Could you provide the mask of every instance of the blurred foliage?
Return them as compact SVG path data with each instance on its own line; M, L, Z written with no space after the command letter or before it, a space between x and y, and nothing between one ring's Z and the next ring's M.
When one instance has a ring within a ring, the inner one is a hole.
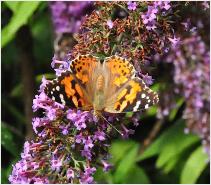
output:
M33 2L5 2L7 6L8 7L12 10L13 14L9 23L3 28L2 32L2 36L1 47L3 47L10 41L14 38L15 34L21 26L27 23L29 19L37 8L40 3L41 2L35 1Z
M20 65L17 59L19 55L17 48L17 44L15 40L17 36L16 33L23 25L29 25L33 39L33 51L36 63L34 64L35 68L37 89L44 74L49 79L54 77L53 71L50 68L50 62L53 56L53 31L51 23L51 19L47 4L46 2L16 2L6 1L2 3L2 31L1 36L2 40L1 44L2 50L2 99L1 103L2 109L1 139L2 155L1 178L1 183L8 183L8 177L11 173L13 163L14 165L20 158L20 153L22 152L26 126L25 125L25 119L23 107L23 86L20 74ZM8 74L10 74L10 80L8 83Z
M6 153L4 152L4 148L7 152L8 154L7 158L9 156L11 160L8 166L8 163L6 168L5 169L2 165L1 168L1 179L2 183L8 183L8 177L11 173L12 169L12 164L13 164L18 161L20 157L20 153L22 149L22 145L19 141L23 139L19 132L12 127L10 127L7 123L3 122L1 122L1 146L3 150L2 154ZM9 160L4 156L2 159L5 160ZM4 164L4 161L1 162Z
M140 152L143 140L155 124L154 119L156 112L156 107L149 109L141 118L142 124L137 128L134 136L126 140L114 140L110 148L111 157L110 161L113 165L113 169L108 172L104 172L99 168L95 175L96 181L100 183L157 183L209 183L208 179L209 175L209 169L208 156L204 153L198 136L191 134L184 134L185 123L181 118L180 110L184 102L184 99L177 99L177 107L170 112L168 120L163 125L158 137L147 147L143 153ZM8 183L8 177L11 172L12 166L20 157L20 153L22 150L25 132L25 121L23 109L23 102L22 83L20 77L20 72L19 65L16 59L20 56L17 50L17 46L15 42L16 34L20 27L27 24L30 27L33 38L33 48L36 64L35 63L36 80L37 88L40 83L43 73L48 78L52 78L53 74L50 68L50 63L53 56L53 31L51 23L49 10L46 2L40 2L36 1L30 2L16 2L6 1L2 3L2 31L1 36L2 40L1 44L2 50L2 120L1 128L2 166L1 179L2 183ZM156 83L153 87L154 90L158 90L162 84Z
M140 144L131 140L124 141L120 140L114 141L111 147L110 151L112 155L111 161L114 165L114 169L109 172L103 172L99 170L96 174L96 178L98 182L105 183L137 183L141 184L150 183L176 183L174 182L183 183L197 183L198 178L207 167L208 171L208 156L203 151L203 149L200 145L200 140L197 135L189 134L184 134L184 120L179 120L171 126L166 130L142 153L140 153ZM155 172L152 172L153 170L148 167L155 164L155 169L164 176L153 176Z

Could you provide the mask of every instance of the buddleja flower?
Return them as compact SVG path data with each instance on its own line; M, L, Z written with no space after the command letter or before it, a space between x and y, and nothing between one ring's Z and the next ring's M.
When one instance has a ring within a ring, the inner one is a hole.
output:
M132 2L130 1L126 4L128 5L128 9L134 11L132 10L136 10L137 3L136 2Z
M52 18L54 26L56 33L74 33L78 31L81 24L81 21L86 12L86 11L91 5L91 3L87 1L86 2L80 1L82 2L69 2L61 1L57 1L55 2L50 2L50 7L52 14Z
M113 22L110 20L107 21L107 25L111 30L113 27Z
M209 132L210 130L209 125L210 121L209 116L210 96L209 91L210 85L209 87L210 80L209 75L210 77L210 54L205 44L202 40L200 36L194 35L193 37L187 38L183 40L183 45L178 49L173 54L168 56L167 60L171 60L174 61L175 71L174 76L174 80L177 85L181 87L178 92L184 96L186 103L186 107L183 114L183 118L187 120L187 127L194 132L198 134L202 138L202 142L205 146L206 151L209 152Z
M210 8L209 2L208 4L208 1L204 1L202 4L202 5L205 11L206 10Z
M172 75L172 79L168 80L172 83L168 85L168 90L165 90L160 97L161 97L160 106L158 110L158 117L162 119L167 117L172 109L178 106L175 100L175 97L181 98L184 103L183 117L186 121L187 128L183 131L186 133L192 132L196 133L201 137L202 143L206 152L209 153L209 147L210 141L209 137L210 133L210 95L209 91L210 87L210 54L208 46L205 42L206 38L206 35L202 37L201 34L204 27L203 23L207 19L203 20L193 20L190 18L186 18L185 21L182 21L182 28L178 28L179 30L183 30L182 34L177 33L177 37L169 38L172 44L167 53L162 57L155 57L155 60L168 64L168 65L173 64L173 70L168 70Z
M161 15L161 14L164 15L168 13L171 7L170 5L170 1L156 1L158 2L153 2L151 6L150 4L147 8L147 12L141 14L141 19L142 17L143 22L146 26L146 29L149 30L155 30L153 29L157 28L157 17Z
M92 11L93 7L92 2L84 1L74 2L60 1L56 1L54 2L49 2L50 9L51 11L52 19L55 35L54 45L55 55L55 59L60 60L66 60L67 55L75 43L75 41L73 38L73 33L77 33L85 16L85 15Z

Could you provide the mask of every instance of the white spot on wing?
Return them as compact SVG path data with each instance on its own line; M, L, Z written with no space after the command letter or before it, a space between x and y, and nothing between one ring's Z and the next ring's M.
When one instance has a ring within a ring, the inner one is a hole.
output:
M63 94L61 94L59 95L61 103L64 105L67 103L65 102Z
M137 101L135 107L134 106L133 111L137 111L141 103L141 101Z
M149 106L147 103L145 106L145 108L146 110Z
M65 103L64 99L62 99L61 102L63 105L66 105L66 101Z
M59 91L60 89L60 87L58 86L56 86L56 90Z
M61 94L59 95L61 100L65 99L64 98L63 94Z
M142 93L141 96L141 98L145 98L146 96L146 94Z

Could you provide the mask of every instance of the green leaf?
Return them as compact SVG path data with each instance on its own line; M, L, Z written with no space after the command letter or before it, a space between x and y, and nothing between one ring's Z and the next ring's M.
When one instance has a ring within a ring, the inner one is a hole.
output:
M111 173L111 171L105 172L101 169L103 168L98 168L94 175L94 178L97 183L101 184L105 184L105 183L109 184L113 184L113 177Z
M46 79L54 79L55 78L55 74L53 73L44 73L46 74L41 74L36 76L36 82L40 83L43 77L44 75Z
M28 20L32 15L37 8L40 3L39 1L33 1L27 2L27 1L25 2L20 2L20 3L14 13L9 23L3 28L1 38L2 38L1 47L3 48L9 42L14 38L15 34L21 26L22 26L27 23ZM15 9L14 6L13 9Z
M159 154L161 150L161 149L165 143L165 141L166 143L165 138L169 136L173 130L173 128L171 129L166 130L159 138L158 138L145 150L143 154L141 154L138 158L137 156L137 160L138 162L154 156Z
M125 180L126 176L131 169L132 169L133 165L135 165L135 161L137 154L139 146L137 143L136 146L135 144L132 148L128 148L130 149L126 151L128 152L124 154L124 156L119 163L119 165L118 165L116 170L114 174L114 183L123 183Z
M185 134L184 131L184 127L177 127L173 133L168 137L166 139L167 142L165 144L162 148L158 158L156 162L156 166L157 168L161 168L173 158L177 156L178 154L182 152L190 146L194 144L199 141L199 140L198 136L191 134ZM184 121L180 120L182 121L177 122L177 124L182 125L184 125Z
M157 91L155 92L159 91L160 87L160 83L156 83L154 84L150 87L153 91Z
M163 168L164 173L166 173L166 174L173 170L174 168L182 157L179 153L178 155L171 157L171 159L169 159L169 160Z
M146 113L143 117L142 115L142 120L144 117L155 116L157 112L157 107L155 106L150 107L149 110L148 108Z
M198 181L197 180L205 168L207 167L208 163L208 155L203 151L203 147L201 146L200 146L191 154L184 167L181 174L180 183L185 184L194 184Z
M7 124L3 123L1 125L1 145L14 156L16 156L18 152L18 149L14 139L12 131L7 127L6 126L6 125Z
M111 146L110 151L111 155L113 156L111 160L113 160L110 162L115 163L116 163L123 158L124 158L124 157L129 150L133 147L137 145L134 141L130 140L125 141L123 140L118 140L114 142L113 142Z
M134 165L128 173L127 175L126 173L126 177L124 183L127 184L149 184L150 182L148 177L144 170L136 165Z
M23 85L24 84L20 83L16 85L12 90L10 94L11 97L18 97L22 96L23 92Z
M115 166L113 167L117 167L114 174L111 171L107 172L103 172L102 169L98 169L95 175L95 180L96 178L97 182L104 183L114 183L115 181L119 181L119 177L121 180L121 177L126 178L125 173L127 174L127 171L131 169L131 168L134 164L135 158L137 154L138 146L139 145L135 142L131 140L117 140L112 143L110 150L112 157L110 162ZM122 167L120 166L124 166L124 168L122 171ZM124 182L122 178L121 182ZM126 170L125 172L125 168L127 168ZM123 173L123 177L122 175Z
M12 165L10 164L6 169L2 168L1 171L1 183L4 184L8 184L9 183L8 178L12 171Z
M187 147L194 143L195 143L200 140L199 139L198 137L192 134L187 134L189 135L184 134L184 127L185 125L183 120L179 120L172 126L168 129L157 139L146 149L144 153L137 158L137 161L141 161L148 158L152 157L161 153L162 153L162 156L160 156L157 162L157 166L159 167L161 166L173 156L177 154ZM183 143L183 139L184 139L188 142L187 143ZM164 153L166 152L171 152L169 153ZM181 147L180 145L181 143Z
M48 2L42 2L36 12L36 19L32 19L34 20L29 22L31 23L29 24L31 32L33 37L33 41L34 45L33 50L34 55L37 62L37 65L40 66L49 68L49 58L52 58L53 53L52 53L54 49L53 48L54 43L53 42L54 38L53 31L52 22L50 14L45 11L47 8ZM46 8L42 11L39 9L44 9L42 8Z
M171 112L169 116L169 120L171 121L174 120L175 116L176 116L178 111L182 104L183 104L184 100L185 99L181 98L177 101L176 105L176 109L175 107Z
M4 2L9 9L14 13L18 8L21 3L22 2L16 1L4 1Z
M134 113L132 112L127 112L125 116L128 118L131 118L132 117Z

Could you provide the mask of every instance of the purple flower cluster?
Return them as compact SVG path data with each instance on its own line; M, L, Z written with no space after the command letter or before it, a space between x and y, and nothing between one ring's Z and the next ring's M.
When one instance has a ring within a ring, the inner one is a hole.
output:
M116 131L120 133L124 139L135 132L125 127L123 117L119 118L115 115L104 115L106 120L97 118L90 112L86 112L79 110L71 109L55 102L47 97L44 90L49 81L43 78L40 86L39 93L33 101L33 110L43 112L42 117L37 117L33 118L33 128L37 136L35 141L25 142L24 151L19 162L13 167L13 171L9 179L11 183L94 183L93 175L100 163L104 171L108 171L112 166L108 161L108 154L109 140ZM56 33L72 33L77 32L81 23L81 19L87 6L91 6L89 2L60 2L50 2ZM145 32L141 38L145 43L144 48L148 43L148 30L156 29L156 20L158 16L165 16L171 8L169 2L156 1L158 2L150 2L148 7L147 12L141 14L142 21L146 27ZM69 68L69 61L67 61L55 56L51 65L54 69L57 77ZM131 13L137 13L138 17L141 13L136 11L140 5L138 2L129 2L124 4ZM140 72L139 76L150 86L153 80L151 76ZM109 31L119 25L110 20L110 17L103 17L108 22L106 23ZM139 124L140 112L130 118L136 127ZM168 40L174 45L177 45L180 41L175 37ZM136 54L144 54L145 50L137 46L137 50ZM98 20L98 15L96 12L95 16L92 21ZM126 58L131 51L126 48ZM89 47L78 47L80 50ZM90 40L89 34L85 39ZM139 38L133 42L137 42L141 39ZM124 44L129 46L132 42ZM100 30L99 32L93 35L101 34ZM150 45L150 48L154 48L154 45ZM120 25L122 20L118 20ZM140 62L136 64L140 67ZM84 44L88 43L83 40ZM130 25L132 29L134 25ZM124 56L124 51L121 55Z
M141 17L143 22L146 26L146 29L149 30L155 30L153 29L157 28L156 23L157 17L160 16L167 14L167 13L171 8L170 1L155 1L157 2L153 2L151 6L150 4L147 8L147 12L141 14Z
M180 60L179 64L175 62L175 80L174 78L176 84L182 84L183 88L183 93L185 98L187 102L186 108L183 116L187 121L188 126L193 132L198 133L201 138L202 138L202 142L205 146L207 153L209 152L209 143L210 143L209 139L210 131L209 122L210 122L209 118L210 96L209 90L210 88L209 84L210 82L210 54L205 44L202 40L200 36L196 35L183 41L184 45L183 47L186 51L185 55L178 51L176 55L176 60Z
M93 177L92 176L96 170L96 168L94 167L91 168L89 167L85 169L85 171L81 176L80 183L82 184L86 184L93 183Z
M54 25L56 33L73 33L78 32L79 28L80 27L82 18L85 14L87 9L92 5L91 2L86 1L86 2L81 1L79 2L69 2L61 1L58 1L54 2L50 2L50 6L52 14L52 18Z
M208 49L205 43L202 39L197 32L190 32L190 36L185 38L175 47L174 43L172 40L172 46L168 54L163 58L159 59L160 61L164 61L168 63L172 63L174 67L173 75L174 85L174 92L168 92L168 94L162 102L167 102L163 107L159 109L158 113L158 117L162 118L169 114L170 110L176 106L175 102L172 102L173 98L170 96L176 96L172 94L177 94L183 97L186 106L183 112L183 118L186 119L187 127L185 130L185 134L191 131L198 134L202 139L202 143L205 147L206 152L209 153L209 145L210 141L209 138L210 128L209 124L210 120L209 118L210 112L209 108L210 106L210 95L209 91L210 87L210 54ZM175 40L179 40L177 37ZM174 42L178 43L177 41Z
M38 143L31 142L33 143L25 142L24 146L24 150L22 154L21 152L21 157L22 159L13 166L13 170L11 175L9 177L9 181L14 184L28 184L33 183L48 184L49 182L48 178L45 175L41 176L37 176L35 175L37 170L42 167L45 162L43 157L38 161L39 160L34 160L35 158L31 155L36 151L40 151L41 149L42 143L38 142Z

